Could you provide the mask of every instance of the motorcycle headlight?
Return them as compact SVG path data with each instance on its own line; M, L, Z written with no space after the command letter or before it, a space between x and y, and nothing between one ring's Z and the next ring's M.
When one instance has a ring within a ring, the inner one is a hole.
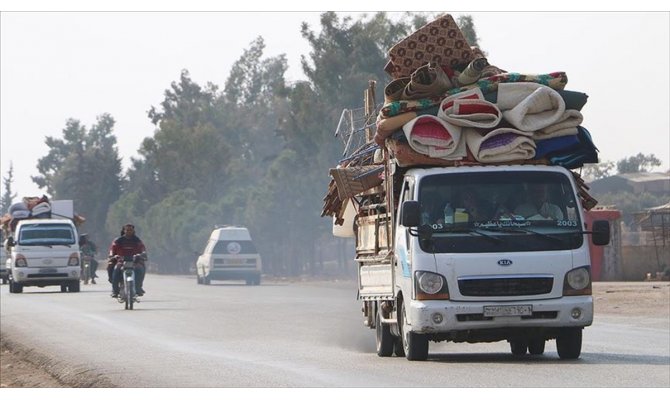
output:
M564 282L563 295L569 296L572 295L590 295L592 292L591 288L590 269L589 267L580 267L570 271L566 274Z
M442 275L426 271L415 271L415 291L417 300L442 299L449 299L449 294L445 279Z

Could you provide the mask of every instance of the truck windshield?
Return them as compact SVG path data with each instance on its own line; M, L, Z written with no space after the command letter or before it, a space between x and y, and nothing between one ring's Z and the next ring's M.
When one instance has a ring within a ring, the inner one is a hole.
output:
M569 178L561 173L546 171L500 171L498 172L456 173L425 176L419 183L418 199L422 210L421 223L432 228L433 234L430 241L420 241L424 251L459 253L482 252L563 250L577 248L582 245L581 222L577 205L577 200Z
M18 239L18 244L23 245L71 245L75 244L75 233L72 227L67 224L34 224L21 227Z

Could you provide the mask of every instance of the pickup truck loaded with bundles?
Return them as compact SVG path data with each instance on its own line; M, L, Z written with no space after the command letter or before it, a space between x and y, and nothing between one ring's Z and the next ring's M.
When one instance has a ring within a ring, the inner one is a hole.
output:
M510 73L488 63L479 50L470 48L450 15L442 15L389 49L390 60L385 69L393 79L385 88L383 105L375 117L375 107L368 107L368 123L365 143L333 167L322 215L333 217L335 235L355 238L359 299L363 301L364 324L375 331L378 356L405 356L410 360L427 360L430 341L477 342L509 341L513 355L543 354L546 340L555 340L560 359L576 359L581 353L583 327L591 325L593 318L589 241L598 246L609 243L608 221L585 222L584 212L597 204L575 169L599 160L589 132L582 125L587 94L565 90L567 76L563 71L545 74ZM374 99L374 86L370 86L365 98Z
M0 218L5 239L4 246L8 254L5 266L10 293L22 293L25 286L60 286L61 292L80 292L80 261L79 236L77 227L86 220L73 212L73 200L61 200L51 201L45 196L41 197L27 197L9 207L9 213Z

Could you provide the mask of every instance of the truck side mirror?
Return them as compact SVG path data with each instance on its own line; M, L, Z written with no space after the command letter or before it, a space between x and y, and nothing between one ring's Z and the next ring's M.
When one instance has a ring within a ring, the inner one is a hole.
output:
M9 236L6 241L6 246L9 247L14 247L16 243L15 242L13 238L14 237Z
M406 227L416 227L420 225L420 207L418 201L412 201L408 200L408 201L403 202L401 212L401 224Z
M592 236L592 241L594 245L603 246L609 244L610 240L610 226L609 221L603 220L597 220L593 221Z

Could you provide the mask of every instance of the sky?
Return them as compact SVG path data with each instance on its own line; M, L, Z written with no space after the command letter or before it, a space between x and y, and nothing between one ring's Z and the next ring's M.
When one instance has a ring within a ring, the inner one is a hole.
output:
M45 137L61 138L67 120L73 117L89 129L99 115L109 112L116 121L115 134L125 170L144 138L153 136L154 128L146 114L152 106L158 107L171 83L178 80L181 69L187 69L193 81L201 85L211 82L223 88L232 65L256 37L262 36L266 43L265 58L286 53L289 65L287 79L294 80L304 79L299 58L309 53L309 44L300 35L301 22L306 22L318 33L320 11L224 12L198 12L194 10L165 12L139 11L77 11L91 8L76 5L53 12L53 7L42 6L26 11L10 2L2 2L0 18L0 177L6 178L11 163L13 170L12 192L20 197L47 194L29 178L38 175L37 161L48 153ZM440 10L432 10L472 15L482 48L487 52L489 62L511 72L536 73L563 71L568 75L567 89L586 93L590 97L583 110L584 126L591 132L602 161L616 161L639 153L655 155L664 164L657 171L670 169L670 31L670 13L666 11L569 12L473 11ZM359 16L361 12L353 11L339 14ZM401 12L390 12L391 17L399 17Z

